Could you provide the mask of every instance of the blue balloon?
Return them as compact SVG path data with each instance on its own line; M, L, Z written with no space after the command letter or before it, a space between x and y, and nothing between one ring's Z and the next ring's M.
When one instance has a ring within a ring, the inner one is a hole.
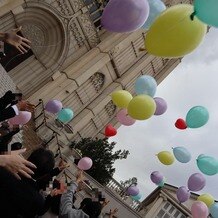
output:
M144 75L137 78L135 85L135 90L138 95L143 94L148 95L152 97L154 96L156 92L157 84L156 80L152 77L148 75Z
M67 123L72 120L72 119L74 115L73 111L69 108L66 108L62 109L62 110L58 112L57 119L63 123Z
M217 159L213 158L215 157L200 155L199 155L197 159L197 165L200 171L205 174L210 176L213 175L217 174L218 172L218 163Z
M159 187L163 187L165 183L165 179L164 179L158 184L156 185Z
M191 153L184 147L175 147L174 149L173 147L173 152L175 157L178 161L182 163L186 163L190 161L191 159Z
M204 125L208 122L209 118L209 113L207 109L205 107L201 106L196 106L192 108L188 111L188 112L186 116L186 123L189 128L198 128Z
M149 6L150 7L149 16L148 18L142 27L144 29L149 29L151 25L152 25L154 21L166 8L165 4L162 1L158 0L148 0Z
M141 199L142 196L139 192L139 194L135 196L131 196L132 199L138 201Z
M218 203L214 203L210 208L210 214L211 214L213 218L218 218Z

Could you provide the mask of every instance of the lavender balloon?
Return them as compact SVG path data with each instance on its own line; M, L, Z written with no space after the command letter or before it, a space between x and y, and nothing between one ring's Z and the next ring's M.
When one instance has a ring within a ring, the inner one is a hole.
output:
M139 190L137 186L131 186L127 189L127 193L132 196L135 196L139 194Z
M177 198L180 204L181 203L186 202L190 197L190 193L188 189L184 186L180 186L182 187L179 187L176 193Z
M45 106L45 110L48 112L55 114L59 112L62 108L63 107L62 103L58 100L49 100Z
M155 115L161 115L165 113L167 109L167 104L165 100L159 97L155 97L154 99L156 104L156 110L154 114Z
M155 171L151 173L150 178L152 182L156 184L160 184L163 180L164 178L162 174L158 171Z
M123 109L118 112L116 117L117 119L122 125L129 126L133 125L136 121L136 120L130 117L127 112L127 109Z
M206 184L206 180L204 176L200 173L195 173L191 175L188 180L188 189L192 191L199 191L203 189Z
M144 24L148 17L149 13L149 5L147 1L148 0L110 0L103 12L101 23L103 27L104 28L109 31L121 33L130 32L134 31L138 29Z

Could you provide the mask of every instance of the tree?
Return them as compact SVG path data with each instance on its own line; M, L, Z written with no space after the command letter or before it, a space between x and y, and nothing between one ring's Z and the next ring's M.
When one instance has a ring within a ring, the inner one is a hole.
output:
M129 187L134 184L135 185L137 185L137 178L135 177L131 177L133 178L129 178L129 179L124 181L120 181L120 183L123 187L124 189Z
M80 141L78 142L74 142L69 146L74 149L79 149L81 152L83 157L86 157L84 156L90 157L93 161L93 165L91 169L86 172L90 175L100 183L103 185L107 184L113 176L115 169L113 165L116 160L126 159L129 154L129 150L121 150L113 151L116 144L117 143L113 142L109 143L107 138L102 139L94 138L96 139L88 138L84 138Z

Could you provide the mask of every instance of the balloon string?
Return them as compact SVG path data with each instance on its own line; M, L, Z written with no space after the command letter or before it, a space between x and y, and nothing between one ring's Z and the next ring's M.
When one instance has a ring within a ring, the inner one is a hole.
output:
M190 19L193 21L196 14L196 11L195 11L190 15Z

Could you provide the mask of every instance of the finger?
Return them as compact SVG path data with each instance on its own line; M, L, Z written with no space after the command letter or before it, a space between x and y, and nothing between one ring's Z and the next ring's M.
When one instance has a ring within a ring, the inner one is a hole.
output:
M29 48L30 48L30 44L29 46L27 43L25 43L23 39L25 38L22 38L22 40L21 44L26 47Z
M23 54L23 52L17 45L16 47L19 51L19 52Z
M27 178L31 179L32 178L28 173L23 170L19 170L19 173L26 177Z
M24 165L22 168L22 170L28 173L29 174L34 174L34 172L29 168Z
M27 53L27 50L21 45L19 45L19 47L23 52Z
M31 41L25 38L22 39L24 42L31 43Z
M23 165L24 163L27 167L36 168L34 169L38 168L32 163L24 159Z
M14 176L19 180L21 180L21 178L17 173L13 173Z
M13 151L14 156L15 155L18 155L23 154L26 150L26 148L21 149L16 151Z
M12 30L16 33L19 32L22 28L22 26L19 27L15 29Z

